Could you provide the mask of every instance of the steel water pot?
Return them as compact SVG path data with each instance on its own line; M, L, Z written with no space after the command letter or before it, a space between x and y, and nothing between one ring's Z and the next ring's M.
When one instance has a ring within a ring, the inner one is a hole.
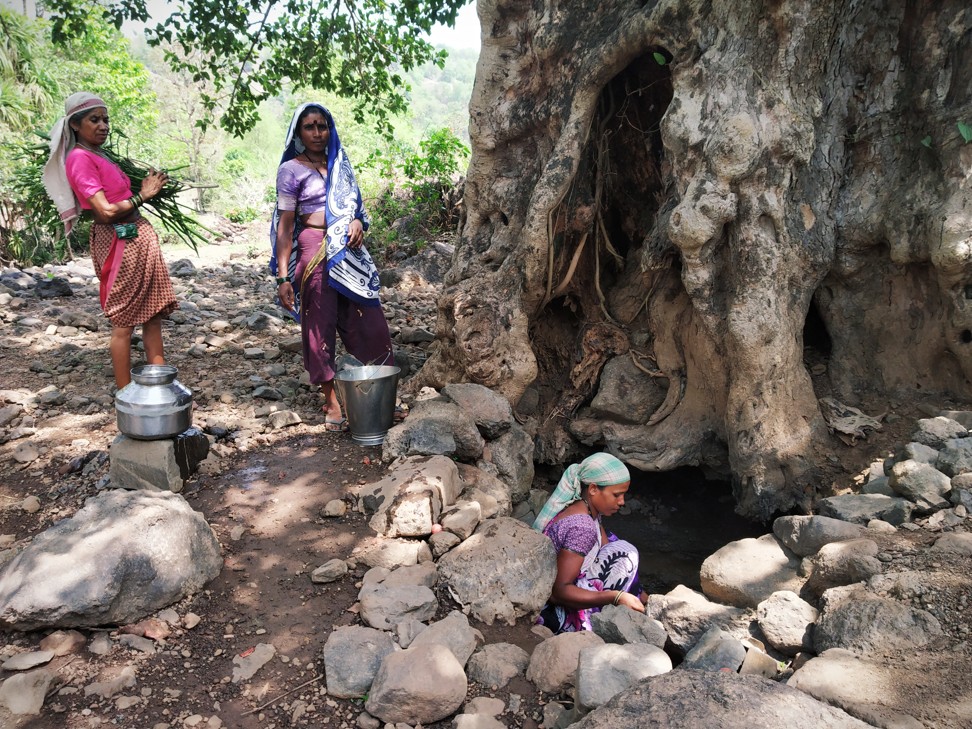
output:
M131 370L132 381L116 393L115 404L118 429L125 435L140 440L154 440L172 437L188 429L191 424L192 392L176 379L177 369L170 365L150 365L137 366Z

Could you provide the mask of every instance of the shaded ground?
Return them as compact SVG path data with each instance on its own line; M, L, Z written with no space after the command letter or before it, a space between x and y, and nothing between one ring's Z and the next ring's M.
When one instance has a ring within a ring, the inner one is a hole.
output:
M227 727L354 726L362 703L326 697L321 650L333 627L356 622L353 607L364 566L332 584L315 585L308 574L331 558L347 558L360 537L372 534L363 517L353 510L341 518L322 518L321 508L333 498L353 502L352 487L379 479L385 470L379 447L357 446L347 434L326 433L315 393L299 394L293 406L305 422L278 432L248 432L243 440L217 440L224 454L218 473L194 475L183 492L190 504L205 515L223 547L225 569L203 591L172 606L183 619L191 612L202 619L192 630L176 629L150 656L117 644L106 657L84 652L52 661L57 677L41 715L21 725L38 729L78 729L107 723L129 727L217 725L216 717ZM55 309L79 308L79 300L39 301L27 296L28 310L16 314L41 319L35 327L4 326L0 362L5 374L0 388L36 391L51 382L68 395L81 392L95 405L40 410L29 440L43 451L37 461L18 465L8 457L20 439L0 446L0 533L20 544L78 509L108 473L106 452L117 432L111 408L97 406L97 398L110 395L112 388L106 329L51 345L35 334L51 324ZM241 397L222 402L220 392L240 393L252 388L246 378L266 375L267 362L245 362L235 347L200 359L184 353L207 329L170 325L165 330L167 356L179 369L179 379L195 390L194 421L245 427L262 403ZM262 300L254 282L263 279L263 254L250 244L202 248L202 259L191 258L197 267L218 272L231 259L254 270L254 277L240 282L236 309L224 312L228 319ZM278 654L249 681L232 684L233 659L261 643L272 643ZM540 696L522 678L499 693L505 701L519 691L522 710L503 719L511 726L533 726ZM529 650L540 640L523 624L514 627L476 625L490 642L514 642ZM116 677L126 665L135 667L137 683L110 698L83 695L84 686ZM0 632L0 649L35 650L47 631L25 634ZM273 347L278 337L246 330L237 341L241 346ZM208 273L190 286L208 297L222 282ZM286 355L278 360L294 379L300 374L299 356ZM30 495L41 502L37 513L26 513L20 505ZM431 326L418 311L410 310L408 323ZM188 257L186 249L166 249L166 260ZM497 694L471 683L470 696ZM71 461L86 463L86 471L66 472ZM441 616L454 606L440 593Z
M121 646L103 658L86 654L58 659L60 685L77 688L115 676L128 664L137 667L137 684L109 700L86 697L81 692L51 697L43 716L23 726L47 729L92 726L86 711L128 727L146 727L194 716L219 716L224 726L243 728L291 725L292 714L306 701L306 713L297 726L351 725L361 711L360 702L328 699L323 692L321 650L333 626L353 624L357 585L366 568L355 569L337 583L313 585L308 573L331 558L346 558L359 538L371 533L361 516L353 511L341 518L322 518L319 511L331 499L342 498L350 484L370 482L383 471L379 449L354 445L348 435L309 430L304 434L288 438L248 455L238 467L214 477L199 476L183 493L193 507L205 514L223 546L225 569L203 592L172 606L182 616L193 612L203 619L195 629L175 632L156 655L145 655ZM231 684L232 658L260 643L272 643L278 653L251 681ZM539 641L524 624L515 628L478 626L490 641L513 641L529 649ZM4 635L11 644L35 648L45 633ZM520 681L526 707L537 704L536 690ZM7 509L0 530L5 534L18 528ZM118 696L138 696L137 704L119 710ZM483 688L472 686L473 695L483 695Z

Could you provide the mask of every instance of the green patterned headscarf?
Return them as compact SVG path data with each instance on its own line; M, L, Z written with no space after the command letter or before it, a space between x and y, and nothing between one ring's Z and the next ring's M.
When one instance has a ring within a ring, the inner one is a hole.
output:
M580 499L584 484L594 484L600 487L622 484L630 481L630 475L626 466L618 458L606 453L598 453L590 456L578 464L572 464L564 472L559 483L541 510L532 527L540 532L566 506Z

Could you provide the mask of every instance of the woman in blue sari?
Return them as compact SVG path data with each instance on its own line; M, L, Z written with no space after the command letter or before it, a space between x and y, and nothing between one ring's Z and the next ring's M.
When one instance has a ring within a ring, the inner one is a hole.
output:
M369 223L351 165L340 141L332 116L321 103L307 103L295 110L277 175L277 203L271 227L271 271L276 278L279 302L301 322L304 364L312 383L319 386L324 396L327 430L345 430L347 425L334 389L336 333L340 335L346 350L363 363L381 365L394 363L390 334L378 296L380 285L376 266L362 242Z

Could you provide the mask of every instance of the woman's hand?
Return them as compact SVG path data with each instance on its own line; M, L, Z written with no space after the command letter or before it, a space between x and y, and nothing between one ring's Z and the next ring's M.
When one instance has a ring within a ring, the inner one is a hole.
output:
M636 596L628 592L622 592L617 604L625 606L638 612L644 613L646 609L644 603Z
M278 286L278 296L283 306L289 311L294 311L295 299L295 295L293 287L290 282L285 281Z
M360 219L354 219L350 224L348 230L348 245L350 249L359 249L363 243L364 234L363 229L363 225Z
M139 195L140 194L143 200L148 200L158 195L158 194L169 180L168 175L162 171L151 170L142 181Z

